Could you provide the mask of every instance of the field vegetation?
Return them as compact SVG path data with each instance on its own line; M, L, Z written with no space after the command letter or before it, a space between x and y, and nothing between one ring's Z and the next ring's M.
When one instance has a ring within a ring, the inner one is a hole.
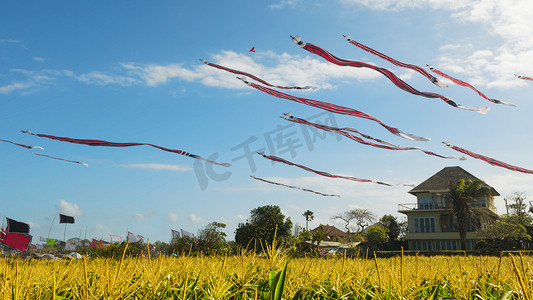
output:
M88 258L65 260L43 260L12 258L0 258L0 293L4 299L320 299L531 299L533 258L517 253L498 256L406 256L401 254L387 258L378 258L374 255L366 253L358 258L348 258L342 255L329 258L303 257L298 258L290 257L288 249L276 248L275 244L259 255L252 252L242 252L237 255L190 255L143 257L126 255L127 247L120 258Z

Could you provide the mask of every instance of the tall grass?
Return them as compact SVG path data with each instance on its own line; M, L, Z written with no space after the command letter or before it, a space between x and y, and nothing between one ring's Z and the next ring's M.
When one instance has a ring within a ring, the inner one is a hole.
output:
M417 256L402 256L387 258L377 258L371 253L368 258L347 258L343 256L328 259L310 258L291 258L280 249L269 248L270 254L263 257L244 252L235 256L205 256L153 257L149 258L125 257L119 260L102 258L53 261L23 260L14 258L0 258L0 297L6 299L282 299L532 299L532 268L533 258L528 256L479 257L471 256L450 257L446 256L425 257Z

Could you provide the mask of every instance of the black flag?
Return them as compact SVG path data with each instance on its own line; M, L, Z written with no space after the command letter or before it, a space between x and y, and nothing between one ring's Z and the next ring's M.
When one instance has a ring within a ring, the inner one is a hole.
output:
M59 214L60 218L59 222L60 224L63 223L68 223L72 224L75 223L74 217L61 214Z
M29 224L21 222L8 218L6 218L7 222L7 230L5 230L9 233L28 233L29 235L30 228Z

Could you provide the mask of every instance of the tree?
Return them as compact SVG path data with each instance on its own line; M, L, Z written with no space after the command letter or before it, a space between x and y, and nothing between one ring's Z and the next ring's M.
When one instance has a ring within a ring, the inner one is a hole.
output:
M226 227L226 224L217 222L212 222L206 226L206 227L199 231L198 236L198 249L207 253L216 253L220 249L224 247L226 240L225 241L226 234L219 230Z
M314 218L314 213L312 211L308 210L307 210L303 213L304 218L305 216L306 224L306 230L309 230L308 226L308 222L312 221Z
M451 187L450 192L449 204L452 210L453 215L456 217L458 224L458 228L460 239L461 249L466 251L466 236L468 228L467 226L468 222L473 223L474 219L472 218L474 213L470 205L471 202L475 202L481 198L490 196L490 189L481 179L469 180L460 179L455 185ZM477 210L476 213L481 213L483 210Z
M391 215L384 215L384 216L380 218L379 223L384 226L388 235L390 241L396 240L399 237L401 229L400 225L397 220L397 218Z
M369 243L370 247L374 250L379 250L383 248L389 241L389 236L384 228L378 225L374 225L370 227L369 227L365 237L366 241Z
M253 240L263 243L270 244L274 241L275 236L278 243L282 243L288 241L291 235L292 221L281 213L279 206L273 205L269 205L258 207L252 210L250 218L244 223L239 223L235 233L235 240L240 246L245 247Z
M364 229L375 221L374 214L367 209L356 208L333 216L331 219L334 220L339 220L344 222L344 226L347 232L349 233L353 231L357 233L361 233ZM354 225L350 225L353 221Z
M527 233L526 229L523 225L515 223L512 217L503 217L503 218L495 222L488 227L479 231L479 235L483 238L487 240L492 247L502 249L507 249L520 248L523 242L531 240L531 236Z

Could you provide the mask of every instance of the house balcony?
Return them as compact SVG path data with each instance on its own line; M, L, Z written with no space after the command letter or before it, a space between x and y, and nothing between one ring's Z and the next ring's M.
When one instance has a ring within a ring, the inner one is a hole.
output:
M406 203L402 204L398 204L398 212L420 211L437 210L446 210L450 209L450 207L444 204L445 205L438 203L421 203L423 204L415 203ZM473 205L471 204L472 209L473 208L484 207L487 207L486 204L484 203L477 204ZM488 208L494 212L496 212L496 210L495 206L490 206Z
M403 204L398 204L398 211L400 212L418 210L416 211L427 210L446 210L449 208L445 205L441 205L437 203L425 203L421 204L417 203L405 203Z

